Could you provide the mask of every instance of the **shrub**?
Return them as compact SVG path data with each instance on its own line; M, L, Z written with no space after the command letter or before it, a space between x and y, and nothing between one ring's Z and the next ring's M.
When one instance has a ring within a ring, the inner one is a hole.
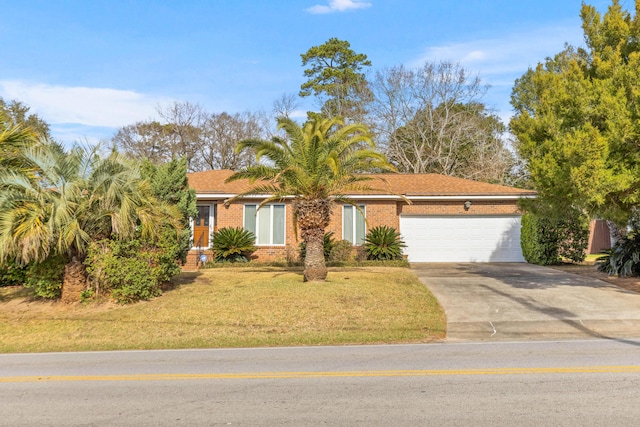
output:
M302 261L300 251L295 245L286 245L285 250L285 261L287 266L291 266L298 265Z
M354 247L355 251L355 255L354 257L356 262L358 263L362 262L367 261L367 251L365 247L361 245L362 246L356 246Z
M160 247L142 244L139 240L124 241L103 240L91 243L85 264L96 295L98 295L103 291L108 291L115 300L120 303L128 303L152 298L161 294L160 285L179 272L179 268L176 263L174 258Z
M560 257L579 263L585 260L589 237L589 219L583 214L576 212L570 213L557 222L558 243L559 244L558 251Z
M94 297L95 293L94 289L93 288L90 288L83 290L80 295L80 301L84 303L90 300Z
M341 240L335 243L330 253L329 260L331 262L335 262L339 263L344 262L351 262L354 257L353 249L353 245L350 241L346 240Z
M256 249L254 245L255 239L255 235L251 232L240 227L225 227L213 233L212 244L211 248L214 253L216 262L248 262L251 253Z
M589 233L588 221L584 215L576 211L568 210L562 218L547 217L528 212L523 215L521 223L521 244L523 255L527 262L540 265L550 265L560 263L563 257L574 262L581 262L585 259Z
M25 279L26 269L18 264L12 261L8 261L0 265L0 287L5 286L9 286L24 285Z
M550 221L543 219L532 213L528 212L522 216L521 223L521 245L524 257L527 262L540 265L550 265L559 263L560 259L558 251L557 236L551 232L551 228Z
M335 244L333 237L333 232L329 232L324 234L323 239L323 252L325 261L328 261L332 250ZM301 261L304 261L306 254L306 244L303 240L299 246L299 256Z
M640 234L637 230L630 233L625 237L619 240L611 249L607 250L603 256L597 259L596 264L599 271L607 272L610 275L617 275L622 277L635 276L640 276Z
M364 248L365 248L367 255L367 259L372 260L391 260L402 259L403 255L402 250L407 245L401 240L400 235L394 228L386 226L379 226L371 229L365 238Z
M54 255L39 263L34 263L27 265L24 285L32 290L37 297L45 299L52 299L59 298L61 294L65 266L67 259L58 255Z

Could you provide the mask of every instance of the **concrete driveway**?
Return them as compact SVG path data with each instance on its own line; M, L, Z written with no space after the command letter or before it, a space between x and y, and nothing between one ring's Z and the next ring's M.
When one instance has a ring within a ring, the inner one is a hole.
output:
M640 294L626 290L599 280L579 276L540 266L516 263L474 264L456 264L426 263L412 265L412 270L439 300L447 315L447 340L547 340L573 338L640 338Z

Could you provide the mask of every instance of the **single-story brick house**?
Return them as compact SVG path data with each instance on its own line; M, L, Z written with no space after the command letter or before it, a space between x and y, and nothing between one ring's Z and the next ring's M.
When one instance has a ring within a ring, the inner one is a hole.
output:
M328 230L332 231L335 238L348 240L357 245L363 242L367 229L382 225L390 226L399 231L407 245L405 252L410 262L524 262L520 245L520 212L517 205L518 199L535 197L535 191L526 190L434 174L383 174L366 183L375 190L354 193L349 195L362 210L364 214L350 205L336 204ZM264 196L252 196L229 202L230 198L251 188L251 184L244 180L225 183L226 179L234 173L229 170L212 170L188 174L189 185L196 190L199 216L193 222L194 242L193 257L197 250L210 247L210 234L219 228L243 226L256 234L257 251L253 255L260 260L283 260L298 247L292 216L290 200L269 204L256 211Z

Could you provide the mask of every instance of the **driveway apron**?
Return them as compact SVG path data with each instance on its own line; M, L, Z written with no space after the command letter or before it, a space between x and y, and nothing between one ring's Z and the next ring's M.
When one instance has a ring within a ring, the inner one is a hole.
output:
M447 315L447 340L547 340L573 338L640 338L640 294L601 281L530 264L512 263L494 263L454 264L427 263L412 265L412 270L439 300Z

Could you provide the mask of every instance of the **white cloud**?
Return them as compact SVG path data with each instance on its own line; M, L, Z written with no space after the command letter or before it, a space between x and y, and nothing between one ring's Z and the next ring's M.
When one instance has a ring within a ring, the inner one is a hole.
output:
M52 124L50 127L51 134L55 140L62 142L69 146L75 143L79 143L83 145L96 145L111 138L116 133L116 129L111 127L101 127L70 124Z
M30 106L32 111L41 116L44 120L53 125L62 124L75 124L96 127L117 128L138 121L148 119L155 115L155 109L157 105L168 102L168 98L152 97L132 91L105 88L73 87L30 83L12 80L0 81L0 95L6 99L16 99Z
M303 118L307 118L307 111L303 110L294 110L289 113L289 117L293 119Z
M583 42L580 24L572 21L561 25L533 29L516 33L505 34L498 38L488 38L428 47L424 54L405 64L412 68L421 66L427 61L432 62L449 61L458 62L473 75L479 75L484 83L488 83L491 87L484 98L485 103L491 108L496 109L496 113L506 122L511 115L511 107L509 103L511 89L516 79L522 76L527 70L564 49L565 42L577 46L581 46Z
M326 14L336 12L342 12L350 10L362 9L370 7L371 3L360 0L330 0L328 5L315 5L305 10L313 14Z
M582 33L580 27L572 23L571 25L532 29L531 31L518 33L506 34L499 38L480 39L471 41L430 47L426 49L425 53L408 64L413 67L422 65L426 61L440 61L445 60L458 62L467 69L476 71L485 77L516 73L522 74L530 67L534 67L539 62L561 51L564 47L565 42L579 46L582 42Z
M487 53L479 50L475 50L475 51L470 52L460 61L463 62L467 62L480 61L484 60L487 56Z

